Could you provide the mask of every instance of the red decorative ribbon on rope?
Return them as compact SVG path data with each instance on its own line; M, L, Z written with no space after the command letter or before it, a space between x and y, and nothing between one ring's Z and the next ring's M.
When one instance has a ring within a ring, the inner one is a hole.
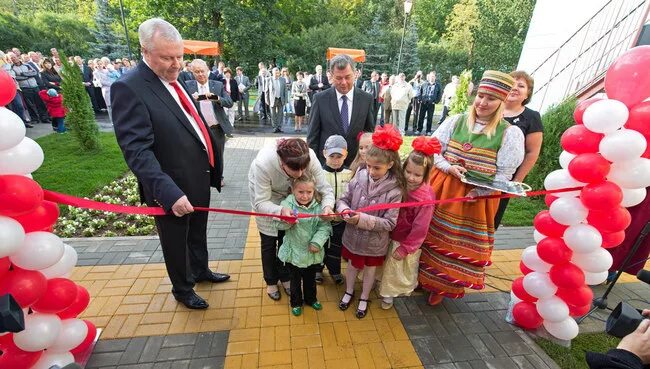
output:
M153 216L168 215L162 207L144 207L110 204L77 197L48 190L44 190L44 199L62 205L66 205L81 208L115 213L145 215ZM411 202L380 204L373 205L354 210L354 212L366 212L408 207L416 207L458 202L462 202L473 201L481 199L497 199L519 197L518 195L510 194L495 195L479 196L474 198L466 197L441 200L434 200L418 202ZM296 217L292 216L283 216L276 214L271 214L229 209L202 207L194 207L195 211L204 211L246 216L267 217L271 217L294 223L296 219L314 217L319 215L311 214L298 214ZM576 191L580 190L582 186L562 189L534 191L527 192L527 197L541 196L542 195ZM334 215L344 215L339 213Z

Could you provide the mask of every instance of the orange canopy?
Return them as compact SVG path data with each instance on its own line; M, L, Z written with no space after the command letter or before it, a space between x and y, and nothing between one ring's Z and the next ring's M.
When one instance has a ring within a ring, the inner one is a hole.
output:
M184 46L184 54L191 54L206 55L213 56L220 55L220 48L218 42L203 41L189 40L183 40Z
M355 62L365 62L366 54L364 50L355 49L333 48L331 47L327 49L326 55L326 59L329 60L336 55L345 54L349 55Z

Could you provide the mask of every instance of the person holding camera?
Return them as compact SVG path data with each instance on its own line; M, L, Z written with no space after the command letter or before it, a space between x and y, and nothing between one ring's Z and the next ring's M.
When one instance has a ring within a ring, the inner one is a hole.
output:
M586 360L590 369L642 369L647 367L650 363L650 320L644 318L634 332L630 333L622 339L616 349L609 350L606 354L590 352L586 352ZM642 315L647 318L650 318L650 309L644 309Z

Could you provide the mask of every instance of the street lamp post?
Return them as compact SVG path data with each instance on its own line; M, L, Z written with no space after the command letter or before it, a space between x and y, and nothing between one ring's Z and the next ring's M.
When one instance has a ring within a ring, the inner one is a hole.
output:
M124 14L123 1L121 0L119 1L120 7L120 11L121 19L124 29L126 41L128 49L129 60L132 60L133 58L131 50L131 47L128 33L128 29L125 20Z
M407 21L408 15L409 15L413 5L412 0L405 0L404 3L404 11L405 15L404 17L403 32L401 40L400 48L398 56L397 73L395 74L399 74L401 61L402 52L405 35Z

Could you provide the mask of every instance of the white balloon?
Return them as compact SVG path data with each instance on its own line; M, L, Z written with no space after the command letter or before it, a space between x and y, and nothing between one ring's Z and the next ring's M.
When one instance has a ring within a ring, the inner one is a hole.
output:
M627 161L638 158L645 152L647 145L645 138L642 134L634 130L622 129L609 134L607 134L601 141L599 147L599 151L604 158L611 162L618 162Z
M546 321L542 322L545 328L550 334L559 339L564 340L570 340L574 338L578 335L579 331L579 327L574 319L569 317L562 321L558 322Z
M522 260L527 267L532 270L538 272L547 272L551 270L552 265L540 259L538 255L536 250L536 246L530 246L523 250L522 256Z
M588 272L584 271L585 278L585 282L586 284L591 286L598 285L606 281L609 274L609 272L607 271L600 272L596 273Z
M534 228L533 237L536 243L539 243L542 239L547 238L547 236L543 234L535 229Z
M40 358L30 369L48 369L55 365L63 367L74 362L74 356L70 352L60 353L54 353L47 350Z
M564 233L563 238L568 247L575 252L584 253L590 253L601 247L602 243L602 236L596 228L587 224L576 224L578 225L573 225L567 228Z
M613 262L612 255L603 248L599 248L594 251L589 253L582 253L574 252L571 261L573 263L579 267L584 271L594 273L600 273L608 271Z
M560 165L563 169L568 169L569 164L577 155L564 151L563 150L559 157L559 161Z
M569 317L569 307L563 300L556 296L551 296L551 297L540 299L536 303L536 307L537 311L540 315L545 321L558 322L562 321Z
M607 178L621 187L630 189L643 188L650 186L650 159L644 158L639 158L628 161L618 162L612 164Z
M14 334L14 343L22 350L31 352L38 351L48 348L54 344L61 331L62 326L60 318L54 314L48 314L35 313L25 316L25 330Z
M24 230L21 224L12 218L0 216L0 258L12 255L18 251L24 242L25 238Z
M626 207L631 207L639 204L646 198L647 192L646 188L639 188L633 189L621 188L623 194L623 198L621 206Z
M552 282L548 273L536 272L532 272L524 276L523 282L523 286L526 292L532 296L536 297L540 299L547 298L553 296L557 292L557 288Z
M557 222L564 225L576 225L586 220L589 211L582 203L580 199L575 197L560 197L551 204L549 209L551 217Z
M24 138L26 133L26 129L24 124L20 117L10 110L4 107L0 107L0 132L3 132L0 136L0 150L4 150L9 149L19 144Z
M550 190L560 189L565 188L570 188L584 186L585 184L576 180L569 174L568 170L564 169L560 169L552 172L547 175L544 181L544 185L545 189ZM569 192L554 193L553 195L559 197L575 197L580 195L580 191L573 191Z
M0 151L0 174L28 174L37 170L43 162L44 158L44 154L40 146L33 140L27 137L25 137L19 144L6 150Z
M59 261L53 265L40 271L48 279L60 277L64 277L69 274L77 263L78 257L76 250L72 247L64 243L64 251L63 255Z
M79 319L67 319L61 321L61 330L54 344L47 348L48 352L64 353L69 351L80 345L84 340L88 333L88 327L84 321Z
M622 127L626 122L629 116L628 108L621 101L609 99L611 100L601 100L594 103L585 110L583 117L583 122L586 128L594 132L607 134L615 131Z
M30 232L25 236L25 240L21 248L14 254L9 257L12 263L23 269L34 270L39 270L51 267L61 259L64 253L64 245L60 238L53 234L48 232L42 232Z

